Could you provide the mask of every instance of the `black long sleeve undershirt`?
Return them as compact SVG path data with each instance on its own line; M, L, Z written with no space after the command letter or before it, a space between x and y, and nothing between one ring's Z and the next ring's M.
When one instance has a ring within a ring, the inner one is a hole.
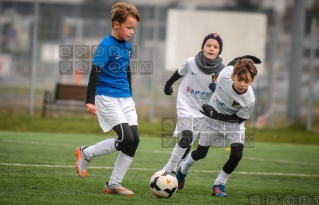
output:
M88 84L87 93L86 104L90 103L95 105L95 97L96 89L99 77L102 71L102 68L98 66L94 65L92 65L92 67L90 75Z
M132 91L131 80L131 72L129 64L127 68L127 70L126 68L128 82L129 84L129 88L131 93L131 97L133 93Z
M247 119L242 118L240 117L236 114L228 115L217 112L212 106L207 104L203 104L202 106L202 110L200 110L200 112L210 118L221 121L232 123L237 123L239 124L247 120Z
M231 115L227 115L219 113L216 113L216 117L214 116L215 119L222 121L233 123L241 123L247 120L247 119L242 118L238 116L235 114Z
M167 84L172 85L178 80L184 76L181 76L178 72L178 71L177 69L167 82Z

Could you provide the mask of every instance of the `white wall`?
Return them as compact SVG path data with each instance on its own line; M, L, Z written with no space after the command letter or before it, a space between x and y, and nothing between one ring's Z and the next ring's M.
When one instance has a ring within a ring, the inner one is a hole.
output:
M166 45L165 68L170 71L176 70L188 57L195 56L200 50L202 42L205 36L210 33L218 33L221 37L223 41L223 50L220 56L222 58L225 65L233 59L233 58L244 55L254 55L260 58L263 63L265 58L266 30L266 26L267 20L265 14L255 13L223 12L217 11L201 11L179 10L173 9L168 11L166 38ZM261 64L257 66L259 73L260 75L264 69L264 64Z

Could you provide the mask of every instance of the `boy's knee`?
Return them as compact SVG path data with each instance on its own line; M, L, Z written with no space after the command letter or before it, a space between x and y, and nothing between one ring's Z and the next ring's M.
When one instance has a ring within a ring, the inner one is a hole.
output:
M131 147L135 145L134 140L134 138L130 136L126 136L126 137L121 140L123 141L119 141L118 145L119 143L119 145L122 149L127 147Z
M121 147L121 151L125 154L131 157L134 157L135 154L139 143L139 139L137 139L131 138L131 140L129 140L122 142Z
M233 153L235 154L231 154L230 157L232 160L240 161L242 158L242 153Z
M230 158L233 160L240 161L242 159L243 153L243 144L238 143L236 144L231 144L231 149Z
M191 155L193 159L194 160L196 161L202 159L206 157L208 152L209 147L199 146L201 145L199 145L196 150L192 151Z
M193 138L193 132L189 130L186 130L182 131L182 136L179 141L178 143L180 147L185 148L189 147L191 145Z
M133 143L135 148L137 148L139 144L140 141L138 137L137 139L135 138Z

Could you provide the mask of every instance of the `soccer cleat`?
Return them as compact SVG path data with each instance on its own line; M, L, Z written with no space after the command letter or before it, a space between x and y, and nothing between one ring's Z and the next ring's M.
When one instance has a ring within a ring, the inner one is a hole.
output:
M104 193L107 194L118 194L126 196L132 196L135 194L130 190L125 188L119 184L116 184L108 185L108 182L107 182L104 188Z
M214 184L213 189L212 195L220 197L226 197L227 195L225 191L225 186L221 184L217 184L219 185L215 185Z
M185 181L185 176L186 178L187 174L186 175L182 174L181 169L181 168L180 166L177 172L176 177L178 181L178 189L182 189L184 187Z
M88 165L90 161L90 159L86 159L88 158L83 154L83 149L87 147L88 146L82 146L77 148L76 148L75 152L76 158L76 164L75 169L76 167L76 171L81 178L83 178L87 176L88 174Z

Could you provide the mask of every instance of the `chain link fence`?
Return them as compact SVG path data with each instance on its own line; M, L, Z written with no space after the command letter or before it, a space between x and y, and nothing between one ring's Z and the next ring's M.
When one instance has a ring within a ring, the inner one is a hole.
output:
M44 90L54 91L56 83L87 85L90 69L93 48L98 45L102 38L111 32L111 7L116 1L77 1L63 2L59 1L47 3L43 1L39 5L37 44L33 43L33 34L35 17L34 2L22 1L1 1L0 6L0 86L0 109L23 112L28 112L30 102L31 74L33 63L32 54L35 44L37 53L34 81L35 95L35 102L34 107L35 113L41 113ZM175 117L176 93L172 96L165 96L163 89L164 84L172 73L165 70L164 63L166 28L166 18L168 10L172 8L179 8L181 1L171 1L172 3L158 7L160 16L155 29L155 6L140 4L136 5L142 17L142 21L138 25L130 42L135 48L135 55L131 62L139 69L150 62L152 69L151 75L140 74L137 70L132 77L133 96L137 109L140 118L148 118ZM282 20L283 28L278 35L276 63L274 67L273 94L275 109L270 110L269 101L269 79L267 69L271 52L271 44L273 39L267 36L266 49L266 72L257 78L254 88L257 101L251 121L257 122L262 124L266 122L270 113L275 113L276 119L286 116L286 108L288 88L289 61L291 38L289 27L290 23L286 13ZM318 119L319 97L318 64L318 46L315 51L314 72L310 74L310 52L311 42L307 40L310 34L309 29L305 35L304 44L305 48L301 80L302 102L302 116L306 113L307 100L309 95L309 77L313 75L315 80L313 84L314 92L314 118ZM73 45L73 54L67 61L72 63L73 71L67 75L62 75L60 71L62 59L60 55L61 47ZM259 8L258 12L264 12L269 20L268 31L270 35L273 24L272 11ZM84 55L76 56L76 50L85 48L89 51ZM80 75L76 71L83 69L88 69ZM176 91L180 81L173 86ZM220 10L227 9L227 4L224 8L217 8ZM154 39L154 31L158 33ZM156 52L156 60L154 60L154 52ZM83 113L86 108L83 104ZM150 116L150 112L155 114Z

